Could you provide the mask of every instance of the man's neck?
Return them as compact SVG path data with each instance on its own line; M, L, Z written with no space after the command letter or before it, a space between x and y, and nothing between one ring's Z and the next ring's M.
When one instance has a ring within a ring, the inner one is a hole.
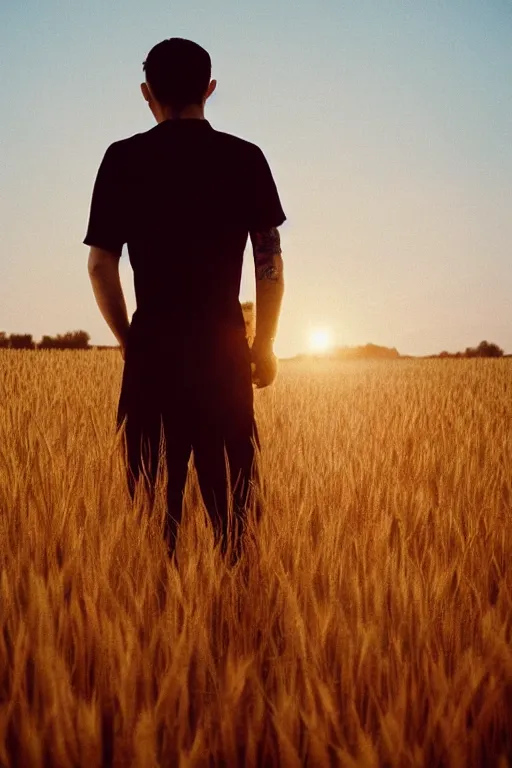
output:
M161 115L158 121L159 123L167 120L192 119L197 119L204 120L204 108L200 105L189 105L180 110L175 110L169 106L162 109Z

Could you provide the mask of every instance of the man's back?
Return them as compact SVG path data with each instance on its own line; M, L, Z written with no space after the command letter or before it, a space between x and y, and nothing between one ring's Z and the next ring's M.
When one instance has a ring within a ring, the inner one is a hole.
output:
M263 153L257 146L232 135L216 131L207 120L197 119L165 120L148 131L111 145L107 151L98 174L93 196L90 221L85 243L108 248L118 247L126 243L134 273L137 310L134 322L156 335L165 334L168 342L179 348L183 344L212 341L245 327L238 298L239 294L243 255L249 231L258 231L281 224L285 219L273 178Z
M95 182L86 244L90 245L88 268L98 306L120 345L125 363L117 417L118 426L124 430L128 487L132 496L141 477L153 500L164 437L167 472L167 510L164 533L170 552L174 551L191 451L194 457L201 492L217 537L221 538L224 553L231 534L238 557L240 537L258 473L255 469L255 449L259 444L253 405L253 386L270 386L278 370L273 348L284 285L282 255L277 227L286 220L271 172L262 151L253 144L214 130L204 118L204 105L215 89L209 53L195 42L172 37L152 47L143 66L147 78L140 90L158 124L154 129L109 146ZM256 284L256 333L249 351L242 311L238 298L244 249L249 232L253 247ZM130 323L119 277L119 258L126 242L134 271L137 309ZM230 509L236 525L230 525Z

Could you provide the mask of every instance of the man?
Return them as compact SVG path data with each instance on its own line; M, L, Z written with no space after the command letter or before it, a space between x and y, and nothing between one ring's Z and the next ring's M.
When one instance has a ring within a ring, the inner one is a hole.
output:
M142 478L150 495L154 492L163 433L168 477L165 537L173 554L182 513L182 499L192 450L202 496L224 555L229 549L236 560L240 553L240 545L254 478L255 446L259 446L253 410L253 384L264 388L272 383L278 370L273 348L283 291L283 267L278 226L286 220L268 163L257 145L214 129L204 117L204 104L215 89L209 54L195 42L173 37L154 46L144 63L145 82L141 84L142 94L158 124L151 129L110 145L99 168L94 188L85 243L90 246L88 269L98 307L119 343L125 363L118 413L118 427L124 429L129 488L133 499L138 480ZM248 346L239 295L243 253L249 232L253 247L256 278L256 334L251 350ZM118 264L125 242L133 269L137 307L130 325L119 277Z

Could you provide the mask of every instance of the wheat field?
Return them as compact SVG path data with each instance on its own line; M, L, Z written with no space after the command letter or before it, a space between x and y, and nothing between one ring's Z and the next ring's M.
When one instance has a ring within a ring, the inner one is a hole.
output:
M261 462L266 480L263 518L240 563L230 571L218 556L191 473L178 549L178 567L168 561L159 529L163 513L163 485L151 515L142 496L130 506L113 427L123 361L116 352L1 352L0 358L0 766L130 766L148 768L155 766L344 766L512 766L512 431L512 360L283 363L275 387L256 393L256 410L262 441Z

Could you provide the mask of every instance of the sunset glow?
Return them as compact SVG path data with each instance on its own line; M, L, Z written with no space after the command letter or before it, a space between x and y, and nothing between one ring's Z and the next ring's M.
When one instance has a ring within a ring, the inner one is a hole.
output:
M311 352L318 354L325 354L333 348L334 344L334 335L332 329L325 327L318 327L312 329L309 334L309 348Z

